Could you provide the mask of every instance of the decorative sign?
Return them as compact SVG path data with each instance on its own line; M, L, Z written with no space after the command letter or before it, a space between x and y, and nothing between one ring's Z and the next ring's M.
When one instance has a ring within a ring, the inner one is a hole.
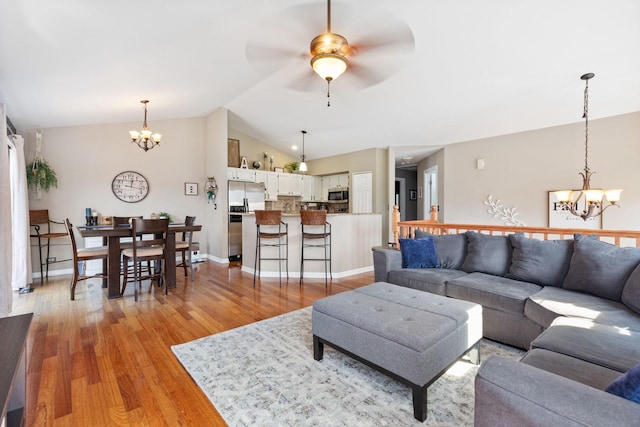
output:
M562 207L553 191L548 191L549 211L549 227L554 228L569 228L592 229L602 229L602 215L590 218L585 221L581 217L571 214L567 207ZM575 208L576 211L581 212L586 208L587 201L583 198ZM581 190L572 190L578 192ZM599 209L595 211L599 213Z

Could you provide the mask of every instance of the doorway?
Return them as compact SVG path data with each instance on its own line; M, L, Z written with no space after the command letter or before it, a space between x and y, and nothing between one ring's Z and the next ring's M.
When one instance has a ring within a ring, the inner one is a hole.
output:
M430 219L430 214L431 206L436 206L437 211L439 211L438 196L437 187L438 189L438 166L436 165L424 170L423 181L424 185L423 210L423 219Z

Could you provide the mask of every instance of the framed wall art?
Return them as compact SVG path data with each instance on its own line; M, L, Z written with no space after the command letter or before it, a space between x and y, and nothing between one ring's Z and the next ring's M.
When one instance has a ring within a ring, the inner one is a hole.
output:
M196 196L198 195L198 183L189 182L185 182L185 195Z

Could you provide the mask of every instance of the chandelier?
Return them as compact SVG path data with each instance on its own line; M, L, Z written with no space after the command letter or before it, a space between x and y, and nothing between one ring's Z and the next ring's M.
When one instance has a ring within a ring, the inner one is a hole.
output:
M298 170L302 172L306 172L307 170L307 165L305 161L306 157L304 153L304 146L305 134L307 133L306 129L301 131L302 135L302 154L300 158L301 160Z
M577 192L570 190L562 190L554 192L562 209L585 220L601 215L607 207L614 206L620 199L620 195L623 189L604 190L600 189L592 189L590 185L590 180L593 173L589 168L588 163L588 92L589 80L596 75L593 73L588 73L581 76L580 78L585 81L583 118L585 119L585 162L584 171L578 174L582 176L583 183L581 191ZM579 205L581 202L585 202L584 209L580 210Z
M312 56L310 63L314 71L322 78L327 81L328 86L327 95L328 99L330 96L329 89L330 83L344 73L348 67L349 63L347 56L350 49L347 40L343 36L331 32L331 1L327 0L327 31L315 37L310 44L310 52ZM326 106L330 106L329 98Z
M157 133L153 133L148 129L147 122L147 104L150 100L142 100L140 101L144 106L144 114L143 129L140 131L129 131L132 142L136 143L139 147L145 151L145 152L159 145L162 135Z

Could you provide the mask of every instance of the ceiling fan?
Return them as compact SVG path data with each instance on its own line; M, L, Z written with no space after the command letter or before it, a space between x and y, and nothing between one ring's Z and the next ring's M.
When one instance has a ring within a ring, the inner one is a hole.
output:
M406 23L394 17L392 13L362 2L338 2L336 16L340 21L340 28L354 41L350 44L345 36L332 32L332 15L331 0L326 1L326 30L318 34L319 24L320 8L318 2L290 7L258 23L260 40L249 41L245 50L248 60L259 73L266 76L277 75L282 85L288 88L305 92L318 88L318 74L329 85L343 74L344 85L353 89L361 89L375 85L390 77L401 68L413 52L415 43L412 31ZM303 51L305 45L311 39L309 50Z

